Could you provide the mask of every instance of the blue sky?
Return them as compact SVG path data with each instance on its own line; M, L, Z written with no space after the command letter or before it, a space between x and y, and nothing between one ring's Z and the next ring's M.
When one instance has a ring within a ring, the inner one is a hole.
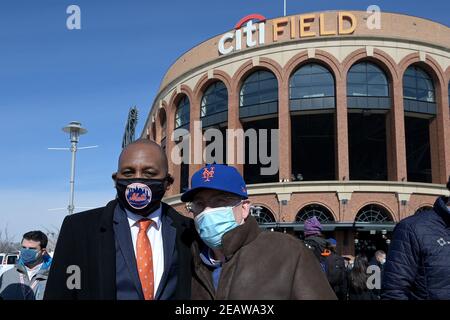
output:
M128 109L135 104L141 113L137 131L139 135L162 78L169 66L183 53L199 43L213 36L230 30L239 19L250 13L259 13L269 18L281 16L283 12L283 0L172 1L128 0L0 0L0 229L6 228L18 241L23 233L32 229L58 228L67 212L47 209L67 206L69 187L70 152L48 151L46 147L63 147L68 145L68 138L60 129L70 121L79 120L90 132L81 138L80 146L99 145L98 149L86 150L78 152L75 205L86 207L102 206L116 195L111 176L116 169ZM288 0L287 14L324 10L364 10L371 4L378 4L383 11L396 12L419 16L450 25L450 2L441 0L415 1L328 1L318 0L310 1ZM76 3L81 9L81 30L67 30L66 25L66 7Z

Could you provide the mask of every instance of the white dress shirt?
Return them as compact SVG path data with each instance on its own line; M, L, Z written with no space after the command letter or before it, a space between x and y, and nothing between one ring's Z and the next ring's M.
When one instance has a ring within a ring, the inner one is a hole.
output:
M25 266L28 276L29 280L31 281L36 274L38 273L41 268L43 264L44 263L40 263L33 268L29 268L26 266Z
M152 250L153 267L154 283L154 294L156 295L164 270L164 254L163 245L162 230L161 209L161 205L160 208L145 218L153 220L155 222L150 225L147 231L147 235L151 244ZM139 226L138 221L144 218L128 210L126 210L128 221L130 226L131 234L135 258L136 256L136 248L137 238L139 230Z

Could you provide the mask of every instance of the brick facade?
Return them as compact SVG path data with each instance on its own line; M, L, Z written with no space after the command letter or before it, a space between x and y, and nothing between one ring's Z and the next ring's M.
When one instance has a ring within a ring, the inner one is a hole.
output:
M353 190L350 199L345 203L339 200L338 191L302 192L290 192L290 198L286 205L281 204L277 193L252 194L253 186L249 187L252 202L267 208L278 222L294 222L298 212L307 204L321 204L333 214L335 221L352 222L360 209L368 204L376 204L386 209L395 223L424 206L431 206L438 195L447 193L443 185L450 174L450 118L448 92L450 77L450 29L442 25L415 17L393 14L382 14L386 24L382 30L364 30L359 27L354 34L335 38L325 37L315 37L307 42L297 39L245 50L226 56L217 56L216 47L218 37L209 40L190 50L171 67L164 78L159 92L150 112L143 135L160 143L163 135L160 118L163 113L166 120L166 144L169 157L175 145L169 138L174 129L176 104L184 94L190 99L190 128L192 133L194 121L200 119L200 101L207 86L215 81L223 81L228 91L228 129L243 128L239 116L239 94L242 83L246 76L257 70L267 70L273 73L278 81L278 124L282 141L279 145L280 162L279 173L280 180L290 179L292 170L291 155L291 122L289 106L289 78L301 65L314 62L326 67L333 75L336 87L335 132L336 177L334 183L342 182L343 188L349 179L348 119L347 98L347 73L354 64L363 61L369 61L380 67L385 73L389 81L392 104L386 120L388 179L384 190L368 191L361 192ZM405 131L402 78L405 71L411 65L421 66L433 79L436 95L437 113L430 125L430 139L432 171L432 184L416 184L408 182L406 160ZM170 198L176 198L180 188L180 167L170 162L169 170L175 179L175 183L166 195ZM199 169L202 165L194 164L189 167L189 175ZM184 205L176 201L172 204L184 212ZM279 182L277 187L289 186L292 182ZM363 22L364 13L356 12L358 19ZM423 190L403 192L405 187ZM237 165L238 170L243 173L243 165ZM411 28L412 22L416 23L416 28ZM231 155L236 159L236 149ZM425 29L417 31L418 25ZM342 240L345 234L337 235ZM401 201L406 194L407 201ZM388 181L397 183L391 186Z

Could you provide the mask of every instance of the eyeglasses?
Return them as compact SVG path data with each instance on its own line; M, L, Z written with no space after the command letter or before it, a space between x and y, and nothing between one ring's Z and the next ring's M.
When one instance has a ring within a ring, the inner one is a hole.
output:
M215 208L220 207L231 206L235 206L239 204L242 200L242 199L236 197L220 196L216 196L218 197L213 197L205 201L199 200L195 200L186 204L186 209L191 213L196 215L204 211L206 207Z

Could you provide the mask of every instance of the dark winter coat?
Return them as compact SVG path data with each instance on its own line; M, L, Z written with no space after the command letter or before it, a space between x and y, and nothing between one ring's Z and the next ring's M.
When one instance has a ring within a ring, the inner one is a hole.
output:
M420 212L403 220L396 226L385 266L382 287L382 298L399 300L414 299L450 299L450 211L447 206L448 198L440 197L436 201L432 210Z
M225 300L229 299L234 300L256 300L263 299L272 300L305 299L315 300L324 299L336 300L336 297L312 252L300 240L288 235L276 232L262 231L254 218L250 216L244 224L226 233L222 240L224 253L226 260L222 266L219 283L216 291L213 283L212 272L202 261L200 257L200 246L204 244L196 241L192 248L194 263L194 271L192 287L192 299L212 300L216 299Z

